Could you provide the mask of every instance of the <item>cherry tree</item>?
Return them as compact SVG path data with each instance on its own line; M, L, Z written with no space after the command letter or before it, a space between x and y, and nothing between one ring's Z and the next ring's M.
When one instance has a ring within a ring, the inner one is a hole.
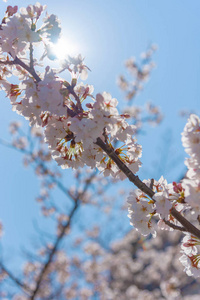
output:
M58 40L61 30L60 22L56 16L46 14L41 25L41 17L47 7L37 3L18 10L18 6L8 7L0 28L0 80L1 88L10 100L12 109L29 121L34 138L39 140L40 148L35 152L27 148L27 137L21 135L17 123L12 124L11 132L18 135L11 145L26 154L26 163L33 163L38 174L43 177L43 184L49 188L56 185L72 200L71 210L65 216L55 205L42 206L43 215L57 214L57 237L53 245L47 244L45 248L40 250L40 255L48 259L34 262L28 261L24 269L24 278L22 282L15 276L1 263L2 277L9 276L25 293L18 295L14 299L65 299L79 297L86 300L93 295L88 285L93 284L93 291L98 296L103 289L107 293L100 299L113 299L117 295L110 294L105 285L107 273L106 269L96 270L101 264L105 250L96 243L85 246L85 250L94 260L82 267L81 261L75 257L71 260L64 251L59 250L59 243L70 228L73 216L82 202L91 202L92 196L87 194L89 185L96 184L96 189L101 194L100 185L128 179L138 188L130 191L127 199L130 222L134 229L144 236L152 234L155 239L159 239L160 230L169 231L168 235L175 234L171 231L178 231L184 234L180 249L181 253L180 260L188 276L199 277L199 247L200 231L198 227L199 223L200 149L200 118L194 114L190 115L182 134L182 142L186 152L190 157L186 159L187 173L181 182L168 183L162 176L159 180L149 179L142 181L136 174L141 166L142 146L137 143L136 136L140 131L142 124L141 111L135 108L120 113L117 107L118 101L106 92L93 95L93 86L79 81L86 80L89 69L80 54L76 57L67 56L56 70L49 65L41 65L41 61L47 59L52 60L56 58L56 53L52 51L53 45ZM119 79L119 85L125 90L129 102L137 94L143 83L153 68L153 64L147 63L140 69L132 58L126 62L127 68L135 75L135 83L130 85L122 75ZM51 158L63 169L75 169L75 180L81 189L67 189L58 181L59 174L45 165L51 162ZM75 281L69 279L69 274L74 272L86 273L86 279L88 286L79 289L77 294L77 285ZM162 118L157 108L149 104L147 108L150 115L147 120L159 123ZM42 48L43 53L40 60L34 55L35 47ZM156 47L152 47L145 53L144 60L148 61ZM44 192L37 200L43 202L49 195ZM98 228L94 228L93 232L87 234L93 237L98 236ZM56 277L58 283L52 291L52 285ZM82 176L85 168L89 169L87 176ZM94 277L98 279L95 270L101 279L94 282ZM48 151L44 146L44 141L48 146ZM70 81L64 78L70 75Z

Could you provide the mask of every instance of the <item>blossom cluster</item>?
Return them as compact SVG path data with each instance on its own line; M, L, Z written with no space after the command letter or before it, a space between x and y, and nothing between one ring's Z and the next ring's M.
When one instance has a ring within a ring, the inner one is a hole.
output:
M141 53L141 61L139 62L134 58L130 58L125 61L126 72L127 71L131 77L126 79L124 75L120 75L117 81L119 87L125 95L125 99L128 100L128 105L123 108L123 113L128 114L132 120L130 120L137 128L138 133L145 122L152 126L158 125L162 120L163 116L159 107L154 105L150 100L144 105L140 106L135 103L132 105L133 101L138 94L143 88L144 82L146 82L150 75L155 65L151 58L156 50L156 45L151 45L146 52Z
M182 244L181 246L183 255L180 257L180 261L183 265L185 268L184 270L188 276L200 277L200 240L194 236L188 233L187 232L185 236L183 239Z
M121 239L116 241L111 244L111 251L103 255L103 260L99 266L98 262L91 264L90 273L91 271L94 285L98 283L102 288L105 299L114 299L121 300L133 299L140 300L144 299L153 300L169 299L176 300L180 299L185 300L195 300L199 298L199 282L193 278L189 278L186 274L183 274L181 264L178 259L180 255L180 248L181 232L175 231L172 232L159 230L157 237L144 239L135 231L130 231L126 236ZM109 275L103 277L106 269Z
M199 225L200 207L200 119L197 115L191 114L186 125L182 134L182 143L184 147L187 154L189 154L189 158L186 159L185 163L188 169L186 176L182 181L182 185L184 189L184 197L186 209L186 212L190 219L195 224ZM186 273L190 276L200 277L200 246L200 240L192 235L187 233L182 242L182 250L183 254L180 259L185 268Z
M153 44L147 49L148 50L141 54L141 64L137 63L136 58L132 57L125 61L125 66L128 72L131 76L131 81L128 80L124 75L120 75L118 79L118 84L120 88L124 91L126 95L126 98L130 103L138 93L143 89L143 85L145 81L147 81L150 75L150 74L155 66L155 64L152 60L152 57L157 48L157 46Z
M174 208L189 218L195 225L199 226L200 206L200 119L197 115L191 114L182 134L182 142L186 152L190 157L186 159L185 163L188 169L186 176L180 183L173 182L172 184L168 184L162 177L158 182L154 181L153 182L152 188L155 193L152 199L148 197L145 193L138 189L131 192L128 198L129 216L131 220L131 224L135 227L137 231L144 235L151 233L155 236L156 224L161 228L167 230L173 230L176 225L180 225L172 215L170 210ZM191 276L200 277L200 251L199 246L200 240L189 233L187 233L182 243L182 250L183 254L180 260L185 267L186 273ZM157 215L160 219L158 223L154 220ZM150 187L151 181L144 182Z
M33 56L33 47L41 45L45 49L41 59L46 57L52 59L51 44L55 43L60 33L60 23L56 16L47 14L43 20L43 25L38 27L38 21L46 6L36 3L20 10L19 14L16 8L8 7L0 29L0 79L1 89L5 91L14 111L23 116L29 121L30 125L44 128L45 141L48 143L52 156L62 168L77 168L86 165L92 168L98 168L105 176L110 175L123 179L122 173L112 160L106 157L102 149L96 145L97 138L102 138L111 148L114 141L121 141L120 147L115 150L121 159L127 163L132 172L136 173L140 165L141 147L132 136L136 131L136 126L127 124L127 114L119 114L117 107L118 101L108 93L104 92L93 97L93 86L77 82L79 77L86 78L87 69L81 56L74 57L66 56L60 69L56 70L49 66L45 68L44 72L35 70L39 63ZM58 75L61 71L69 72L72 78L70 83ZM12 74L20 80L19 84L10 83Z
M135 227L135 229L145 236L151 233L154 236L156 236L156 228L157 224L161 229L172 229L165 224L168 222L175 224L177 223L176 219L171 216L170 211L174 205L178 211L182 211L182 204L178 203L182 198L181 191L175 189L176 184L167 184L167 181L162 177L157 181L145 180L143 181L149 188L150 186L155 193L152 199L139 189L130 192L127 200L128 204L129 218L131 219L130 223ZM157 222L158 218L160 220Z

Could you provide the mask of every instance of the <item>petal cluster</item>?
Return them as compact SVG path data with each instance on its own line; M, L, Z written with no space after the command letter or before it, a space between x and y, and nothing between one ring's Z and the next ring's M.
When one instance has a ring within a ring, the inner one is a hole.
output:
M79 55L74 57L68 56L62 63L61 69L57 70L47 65L43 71L41 61L39 61L33 57L33 50L35 46L40 45L45 49L41 59L54 59L51 49L51 45L56 42L60 34L60 23L56 16L46 14L41 26L38 21L46 7L38 3L17 11L17 7L9 8L0 29L0 80L1 88L10 100L13 110L27 119L31 126L44 128L45 140L48 144L53 157L62 168L77 168L86 165L92 168L98 168L105 176L110 175L123 180L125 177L114 162L110 159L96 143L99 137L114 149L113 145L117 142L119 146L114 150L122 161L127 164L135 174L141 165L140 160L142 150L133 137L136 131L136 126L128 124L126 115L119 114L117 107L118 101L106 92L93 95L93 86L78 82L78 78L85 78L89 69L84 63L84 59ZM71 76L71 83L59 76L61 72L68 72ZM12 83L12 74L20 80L19 84Z

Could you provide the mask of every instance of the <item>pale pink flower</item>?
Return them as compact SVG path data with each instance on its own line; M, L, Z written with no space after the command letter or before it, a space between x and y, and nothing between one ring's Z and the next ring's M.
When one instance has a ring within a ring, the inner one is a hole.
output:
M130 192L128 199L127 197L128 207L128 212L129 212L128 216L131 220L130 219L130 224L135 227L137 231L138 231L143 235L147 236L150 232L151 233L155 235L155 230L153 225L151 221L151 214L152 214L154 210L152 205L148 200L145 194L141 191L137 189L135 190Z
M167 220L170 213L170 209L172 208L172 202L170 202L169 197L169 195L167 191L165 190L161 192L159 192L154 194L153 199L154 201L155 199L155 208L157 213L160 214L161 218L165 219Z
M184 270L188 276L192 276L196 278L200 277L200 262L199 264L200 257L196 257L195 255L188 256L185 254L183 254L179 259L183 266L185 267Z

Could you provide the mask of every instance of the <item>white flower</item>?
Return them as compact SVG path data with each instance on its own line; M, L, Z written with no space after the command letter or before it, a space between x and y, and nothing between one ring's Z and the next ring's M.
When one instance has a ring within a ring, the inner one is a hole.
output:
M200 241L197 237L193 236L189 233L186 233L186 234L182 241L181 247L183 255L182 255L179 260L183 265L185 267L184 270L188 276L194 276L195 278L200 277Z
M170 213L170 209L172 208L172 204L169 200L169 196L167 190L160 192L154 194L153 199L154 201L155 199L155 206L157 213L159 213L161 217L162 218L168 220L168 216Z
M193 179L193 180L188 179L184 179L182 184L185 191L184 190L185 201L195 210L200 211L200 180L196 179L198 180Z
M199 160L200 158L200 119L197 115L191 114L186 125L182 134L182 143L185 148L185 150L191 157L194 153L196 155Z
M155 236L155 230L153 225L151 221L151 214L152 214L154 210L152 204L149 203L146 196L143 192L138 189L135 190L130 192L130 193L127 199L128 205L128 212L129 212L128 216L131 220L130 219L130 224L135 227L137 231L138 231L143 235L145 236L151 233Z
M180 261L183 265L185 267L184 270L188 276L192 276L196 278L200 277L200 266L199 261L197 261L195 260L195 256L188 256L185 254L183 254L179 259Z

